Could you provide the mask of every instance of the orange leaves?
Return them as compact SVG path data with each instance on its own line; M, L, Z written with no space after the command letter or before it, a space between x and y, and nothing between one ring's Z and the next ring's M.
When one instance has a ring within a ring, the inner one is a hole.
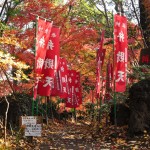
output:
M32 54L32 53L28 51L24 51L23 53L21 52L17 53L18 58L23 61L27 64L31 65L32 66L33 66L34 54Z
M95 60L95 56L91 57L89 57L88 58L88 53L92 52L93 53L95 54L95 41L97 42L98 35L96 31L88 26L89 25L82 26L80 27L77 23L75 19L73 22L72 20L70 26L68 22L66 23L68 28L62 29L62 33L65 33L61 35L61 52L62 56L66 57L69 56L69 62L73 62L73 66L71 67L78 69L83 72L87 72L88 67L84 67L82 66L87 66L89 61L91 61L91 58L94 60ZM87 61L85 60L88 59ZM77 20L79 20L78 18Z
M97 40L100 36L98 32L99 28L104 26L101 23L97 22L90 16L89 20L87 20L88 15L86 16L85 12L89 12L86 10L82 15L78 9L78 5L83 5L80 2L72 0L64 5L57 5L53 2L48 0L26 0L21 3L18 7L20 9L20 13L14 16L9 19L9 23L14 27L11 33L12 35L18 43L22 43L21 47L16 47L16 45L8 46L10 47L5 49L17 56L18 60L23 61L28 64L34 66L34 56L33 52L35 48L35 19L37 15L52 20L54 25L61 27L60 44L60 53L61 57L65 57L70 65L70 68L75 69L78 71L81 71L81 75L85 76L89 76L90 79L95 79L96 65L96 49L99 44ZM107 50L109 56L110 51L111 50ZM74 11L76 15L73 14ZM111 49L110 47L107 49ZM8 38L8 33L7 36Z
M1 50L0 53L0 60L1 64L13 66L15 66L19 68L27 69L28 67L25 63L17 61L15 63L15 57L13 57L9 54L7 53L3 53Z
M16 46L22 48L26 48L26 45L22 42L19 41L19 39L13 36L8 36L10 37L0 37L0 43L3 44L7 44Z

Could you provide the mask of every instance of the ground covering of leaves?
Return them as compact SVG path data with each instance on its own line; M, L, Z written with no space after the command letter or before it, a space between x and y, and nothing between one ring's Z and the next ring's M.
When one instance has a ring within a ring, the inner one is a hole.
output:
M6 149L15 150L51 150L49 149L54 150L54 149L59 150L116 150L149 150L150 148L150 137L146 132L143 136L131 138L127 138L126 132L127 128L126 126L122 127L108 126L103 127L94 122L92 124L84 122L78 122L74 123L70 122L57 122L59 121L52 122L50 119L48 125L44 124L43 126L42 137L33 137L32 141L32 143L30 138L24 137L22 131L18 132L18 134L11 135L11 134L7 135L7 141L5 145L4 144L3 139L0 139L0 150Z

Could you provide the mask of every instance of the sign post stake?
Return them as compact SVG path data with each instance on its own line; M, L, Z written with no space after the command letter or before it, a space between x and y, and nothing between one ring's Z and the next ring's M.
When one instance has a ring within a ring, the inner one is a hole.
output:
M38 98L36 101L36 114L38 117Z
M34 116L34 98L32 101L32 116Z

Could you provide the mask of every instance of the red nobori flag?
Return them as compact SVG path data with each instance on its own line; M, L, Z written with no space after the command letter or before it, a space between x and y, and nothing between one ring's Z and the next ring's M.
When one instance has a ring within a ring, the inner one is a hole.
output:
M54 80L54 85L51 90L51 96L59 96L61 91L60 90L60 79L58 71L55 73Z
M65 58L60 58L59 63L58 69L57 72L57 76L55 76L54 83L54 88L52 88L52 92L51 95L54 96L60 96L60 98L67 98L68 96L68 80L67 82L68 78L67 80L68 76L67 78L68 73L67 66L67 62Z
M114 18L114 41L115 55L114 59L115 65L115 91L118 92L124 92L126 89L126 73L127 55L127 20L125 16L115 15Z
M104 35L105 31L103 29L100 42L100 46L97 52L97 59L96 57L97 61L96 59L97 63L96 76L97 80L96 85L96 91L97 97L99 97L101 86L100 80L101 70L104 58L105 52L107 50L103 49L102 48L104 39Z
M98 58L101 57L101 53L103 48L103 44L104 40L105 30L103 30L101 34L100 45L100 46L97 53L97 61L100 60Z
M60 82L60 95L59 93L60 98L67 98L68 96L68 73L67 66L67 62L65 58L60 58L60 61L58 69L59 76Z
M47 47L47 51L42 71L43 76L41 80L39 81L38 88L38 94L42 96L50 96L52 89L53 87L54 89L54 78L56 74L59 62L60 57L59 46L59 37L60 29L55 27L52 27L52 28L49 40L46 49Z
M110 93L112 90L112 85L113 77L112 64L110 63L107 64L107 69L106 82L106 87L105 100L107 101L111 99L111 97Z
M108 76L107 81L108 79L107 84L108 82L107 87L107 88L111 90L113 85L113 67L111 63L108 63L107 66L107 78Z
M33 90L34 90L34 99L36 99L37 95L37 90L39 78L39 76L41 76L43 66L46 54L46 47L50 36L52 25L52 23L39 18L38 21L37 31L35 32L37 32L36 37L36 50L35 63L35 67L36 81L35 86Z
M78 72L76 72L76 76L75 85L75 95L76 107L80 105L81 103L82 105L82 93L81 88L80 77L80 73Z
M75 90L76 86L76 73L78 73L74 70L68 70L68 96L66 100L66 107L73 108L75 108L79 106L79 104L76 98L76 94Z
M44 63L45 58L47 49L46 48L48 43L48 39L49 41L52 25L52 23L39 18L38 21L37 33L36 42L36 49L35 64L35 72L38 76L41 75L42 70Z
M101 66L102 67L104 63L104 61L106 49L102 49L101 58L101 62L100 60Z
M102 80L102 96L101 94L102 98L102 105L104 102L106 90L106 80Z
M99 96L101 87L100 78L100 69L101 71L100 66L98 63L98 66L96 70L96 80L97 80L96 85L96 89L97 99Z

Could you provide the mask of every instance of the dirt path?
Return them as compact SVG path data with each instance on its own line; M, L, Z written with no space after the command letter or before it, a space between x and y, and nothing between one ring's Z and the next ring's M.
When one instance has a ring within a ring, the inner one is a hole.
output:
M12 150L150 150L150 136L147 134L141 137L137 137L131 140L127 139L126 132L125 128L120 127L114 128L114 126L104 127L99 131L97 131L97 129L94 124L89 126L88 124L82 123L71 123L67 122L66 124L62 122L56 122L52 123L51 120L48 125L43 125L42 133L42 137L34 137L32 142L30 142L25 138L20 139L17 145L15 141L16 137L10 140L13 146L9 149Z
M45 130L43 134L44 134L42 138L43 142L34 149L41 150L51 150L49 149L55 150L53 149L60 150L143 150L149 150L150 148L150 139L149 135L146 134L142 137L140 137L130 140L127 139L125 130L122 128L118 127L115 132L114 127L111 127L104 129L100 132L96 131L94 126L90 126L85 124L74 124L69 123L65 124L61 124L51 125ZM117 134L115 136L114 132L115 133Z
M85 150L95 149L97 145L99 147L98 143L89 135L90 136L86 135L85 137L85 129L83 125L77 124L65 124L62 126L58 125L58 128L56 127L52 129L51 127L52 132L48 129L46 132L45 130L45 136L42 138L46 139L42 141L44 142L40 144L39 149L41 150L58 149L63 150L61 149L68 150L78 150L87 149ZM37 148L38 150L38 147Z

